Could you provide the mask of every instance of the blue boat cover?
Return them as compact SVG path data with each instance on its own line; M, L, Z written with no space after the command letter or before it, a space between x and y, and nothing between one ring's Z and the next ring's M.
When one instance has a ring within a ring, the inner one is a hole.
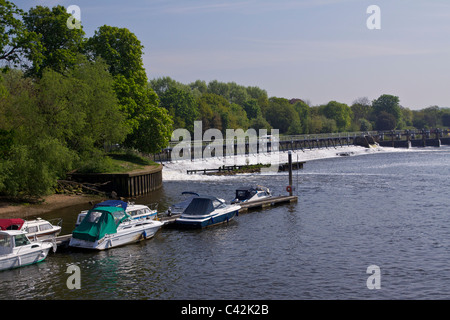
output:
M213 200L209 198L200 197L198 198L193 198L191 202L185 210L183 214L188 215L207 215L214 211Z
M106 200L106 201L95 204L93 208L102 207L116 207L121 208L125 211L127 207L127 203L123 201L119 200Z

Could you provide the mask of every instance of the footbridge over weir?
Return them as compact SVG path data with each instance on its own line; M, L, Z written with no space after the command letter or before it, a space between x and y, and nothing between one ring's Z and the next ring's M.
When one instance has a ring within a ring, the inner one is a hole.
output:
M405 147L403 148L450 145L450 130L446 129L433 129L431 130L402 130L380 131L357 132L335 133L328 133L301 135L293 135L279 136L277 142L273 136L270 140L258 138L256 143L250 143L248 139L243 142L239 142L235 139L231 140L196 141L186 142L182 153L187 152L183 155L178 154L177 157L182 157L189 159L220 156L243 155L257 153L270 153L275 151L302 150L308 150L326 148L335 148L356 145L367 147L378 145L386 147ZM162 152L154 155L154 161L170 161L174 159L172 154L176 146L180 146L180 142L171 141L169 147L164 149Z

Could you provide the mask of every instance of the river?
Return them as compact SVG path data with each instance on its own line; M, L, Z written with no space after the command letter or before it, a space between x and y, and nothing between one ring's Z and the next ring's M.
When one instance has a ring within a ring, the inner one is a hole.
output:
M240 214L228 224L201 230L162 229L150 240L101 252L62 250L51 254L41 263L17 269L0 272L0 299L162 299L167 300L190 299L287 299L450 299L450 243L449 204L450 146L438 148L416 148L408 150L383 151L313 160L308 158L303 170L294 173L293 179L298 202ZM164 181L163 188L149 196L136 200L142 203L158 202L160 210L166 210L171 203L179 201L181 191L195 191L231 200L239 186L260 184L270 188L275 195L286 194L285 188L288 183L287 173L245 175L226 177L187 176L173 171ZM79 210L89 208L83 205L55 211L41 217L49 219L60 216L64 221L62 234L71 233ZM69 289L67 267L74 264L80 267L81 289ZM380 289L368 289L368 267L374 265L379 268L377 281Z

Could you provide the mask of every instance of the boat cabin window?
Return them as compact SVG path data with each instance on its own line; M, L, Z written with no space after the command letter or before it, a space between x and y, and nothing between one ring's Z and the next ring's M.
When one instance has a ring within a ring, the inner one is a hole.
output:
M262 192L258 194L258 197L263 197L267 196L267 193L266 192Z
M91 211L89 215L88 214L89 219L88 221L92 223L98 223L99 220L102 214L102 212L96 211Z
M11 239L12 238L8 235L4 234L0 234L0 254L7 254L12 252Z
M17 247L27 245L31 243L29 241L25 234L14 235L15 239L15 246Z
M30 226L26 228L26 232L31 233L36 233L38 231L38 227L36 226Z
M39 229L40 231L51 230L52 228L51 224L47 223L45 224L43 224L39 226Z
M9 236L5 234L0 234L0 251L2 247L7 247L8 249L11 245L11 240L10 236Z
M114 221L116 225L123 219L126 215L124 211L115 211L113 214L114 218Z

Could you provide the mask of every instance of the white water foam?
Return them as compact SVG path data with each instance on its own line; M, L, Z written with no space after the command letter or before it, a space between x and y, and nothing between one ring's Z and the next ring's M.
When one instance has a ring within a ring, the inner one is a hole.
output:
M276 165L288 162L288 151L283 152L276 152L270 153L232 156L228 156L219 158L206 158L195 160L184 160L164 162L163 179L175 181L181 180L186 181L214 181L228 179L234 176L205 175L200 173L194 174L187 174L187 170L217 169L225 165L226 166L254 164L272 164ZM343 146L343 147L319 149L292 150L292 162L309 161L336 157L340 157L342 153L347 153L352 156L373 154L379 152L405 152L412 149L400 148L387 148L383 147L367 148L359 146ZM268 172L260 174L274 174L274 172Z

